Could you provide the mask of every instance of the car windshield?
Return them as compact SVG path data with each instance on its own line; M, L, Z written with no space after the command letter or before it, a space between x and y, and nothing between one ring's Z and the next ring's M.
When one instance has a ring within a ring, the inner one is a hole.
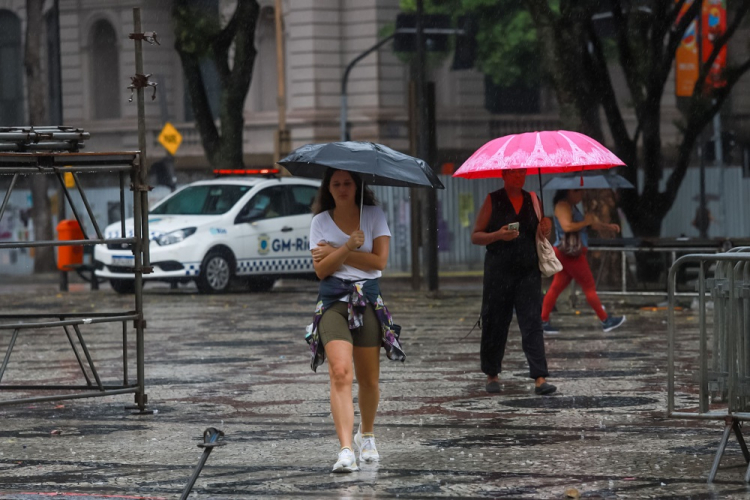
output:
M249 190L251 186L233 185L197 185L187 187L158 205L149 213L165 215L218 215L227 212Z

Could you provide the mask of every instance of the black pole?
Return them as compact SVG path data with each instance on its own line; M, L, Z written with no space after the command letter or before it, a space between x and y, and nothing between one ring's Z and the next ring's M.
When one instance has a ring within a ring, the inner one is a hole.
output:
M705 187L705 162L704 158L705 148L705 134L701 132L698 145L699 159L700 187L700 193L699 210L698 215L695 220L698 224L701 238L707 238L707 213ZM698 66L699 69L698 74L700 76L703 63L702 44L702 22L703 0L700 0L701 6L698 11L697 18L697 36ZM701 90L706 82L699 82Z
M543 192L543 188L542 177L541 168L539 168L538 171L539 184L540 200L540 206L541 216L544 217L544 207Z
M416 87L418 125L417 132L417 156L431 164L430 156L430 128L429 124L430 112L428 105L426 91L426 55L424 31L424 0L417 0L416 5ZM425 255L428 286L429 291L438 290L437 247L437 206L435 193L427 193L425 206L426 222Z
M341 102L340 131L340 141L346 141L350 140L347 121L348 110L347 87L349 74L353 68L358 62L371 53L377 50L396 36L396 32L382 39L371 47L360 54L351 61L346 67L341 80L341 94L340 98Z

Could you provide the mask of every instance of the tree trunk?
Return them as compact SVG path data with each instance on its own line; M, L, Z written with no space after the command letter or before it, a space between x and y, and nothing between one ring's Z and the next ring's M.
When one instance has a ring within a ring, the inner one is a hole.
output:
M26 0L27 17L25 55L24 61L25 67L28 99L29 119L29 125L38 126L45 124L46 119L45 100L45 85L46 81L43 77L41 56L42 40L44 29L42 12L44 0ZM47 194L48 186L48 179L46 175L31 175L32 208L32 218L34 225L34 241L54 240L50 201ZM37 247L35 250L34 273L48 272L56 269L54 247Z
M662 223L673 204L687 171L697 137L721 108L733 87L750 68L750 58L740 52L734 64L728 66L723 74L726 84L722 87L704 89L697 85L690 100L689 108L680 125L684 136L677 146L677 158L662 191L660 185L665 169L661 137L662 101L674 63L675 52L692 19L699 13L701 3L696 1L678 22L675 2L648 1L635 10L625 0L610 0L606 18L611 20L611 39L616 47L621 76L630 94L626 98L616 96L614 83L608 67L614 63L606 54L604 41L594 28L593 13L601 11L601 3L584 0L553 2L549 0L527 0L526 4L534 20L546 59L546 65L557 95L563 124L597 138L601 138L596 119L602 105L615 146L614 151L626 164L620 171L637 189L621 191L621 203L634 234L643 237L659 237ZM738 32L750 10L750 2L739 2L728 10L726 33L715 39L712 57ZM633 106L638 125L630 131L621 111L626 100ZM704 82L713 61L711 57L701 65L698 81ZM639 187L637 175L640 167L645 182Z
M184 15L190 9L187 2L181 0L174 3L173 17L177 42L174 46L180 55L197 126L205 153L211 166L215 168L243 168L244 104L252 79L256 50L254 45L255 31L260 10L258 2L254 0L238 2L234 13L226 27L214 33L202 33L200 40L195 41L196 32L192 30L190 15ZM200 69L200 60L205 57L214 61L222 83L219 113L220 129L216 125L209 103ZM201 47L211 49L201 51Z

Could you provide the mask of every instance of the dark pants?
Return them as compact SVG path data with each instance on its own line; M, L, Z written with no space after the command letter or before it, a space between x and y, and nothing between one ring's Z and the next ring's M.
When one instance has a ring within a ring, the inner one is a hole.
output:
M541 275L538 269L520 270L488 252L485 259L482 313L482 333L480 357L482 371L489 376L500 374L514 308L522 336L522 346L529 364L531 378L547 377L548 373L541 320Z

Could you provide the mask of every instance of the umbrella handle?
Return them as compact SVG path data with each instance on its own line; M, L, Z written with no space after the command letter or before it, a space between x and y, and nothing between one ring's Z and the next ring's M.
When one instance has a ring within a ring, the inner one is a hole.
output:
M540 189L539 187L540 197L540 209L542 217L544 217L544 207L543 194L544 188L543 190L542 180L541 169L538 169L539 183Z
M361 231L361 224L363 209L363 205L365 186L365 182L363 178L362 183L362 187L360 201L360 207L359 228Z

